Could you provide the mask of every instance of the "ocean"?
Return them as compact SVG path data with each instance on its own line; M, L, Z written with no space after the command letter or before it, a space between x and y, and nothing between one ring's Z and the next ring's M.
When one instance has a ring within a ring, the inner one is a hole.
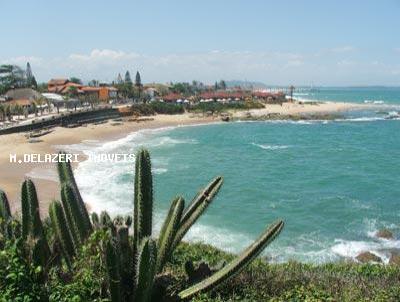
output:
M361 251L373 251L388 262L388 250L400 247L400 240L387 240L375 238L375 234L379 229L388 228L400 235L400 119L391 119L400 108L400 89L379 89L370 91L333 88L324 94L320 89L317 93L320 100L361 102L368 101L383 101L382 107L367 111L350 112L340 119L332 121L279 121L223 123L140 131L113 142L101 143L95 140L69 146L69 150L82 150L86 153L131 153L142 147L149 148L152 157L155 191L155 230L159 229L171 201L177 195L182 195L188 203L196 192L217 175L224 175L224 184L217 197L203 216L186 236L185 240L205 242L230 252L240 252L260 234L268 224L279 218L285 221L286 225L280 236L265 250L264 255L274 262L280 262L292 259L305 262L320 263L356 257ZM87 161L79 164L76 170L76 177L84 198L94 211L108 210L112 215L133 213L133 187L134 163L96 163ZM313 96L302 95L303 99L314 100Z

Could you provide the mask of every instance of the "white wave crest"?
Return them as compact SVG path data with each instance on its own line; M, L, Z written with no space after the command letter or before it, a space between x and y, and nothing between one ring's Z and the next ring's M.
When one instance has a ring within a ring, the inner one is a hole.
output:
M265 150L277 150L286 149L290 147L291 146L283 145L275 145L259 144L253 143L251 144Z

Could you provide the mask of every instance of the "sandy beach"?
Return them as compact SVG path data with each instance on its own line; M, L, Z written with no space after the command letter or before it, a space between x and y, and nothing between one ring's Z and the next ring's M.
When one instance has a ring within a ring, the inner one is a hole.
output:
M24 154L36 154L57 153L57 145L65 145L76 144L86 140L110 141L119 139L133 132L144 129L155 129L169 126L190 125L216 122L220 122L220 117L208 117L186 113L181 115L155 115L153 119L140 122L131 122L125 121L120 125L114 125L110 122L103 124L96 125L90 124L85 127L71 128L63 128L59 127L55 128L53 132L40 138L42 141L35 143L29 143L23 133L6 135L0 136L0 169L1 173L0 182L0 188L6 192L10 200L11 207L13 212L18 212L20 208L19 194L20 186L24 178L28 176L33 177L36 184L42 211L47 212L48 206L52 199L59 199L58 184L52 179L35 178L33 172L45 169L49 169L56 173L56 168L54 164L32 163L14 163L10 162L10 154L22 158ZM336 113L351 110L365 108L366 106L362 104L342 103L321 103L317 105L313 104L285 103L282 105L267 105L265 109L250 110L251 115L257 117L272 113L287 115L322 113ZM247 111L240 111L236 112L232 112L233 117L240 118L246 115ZM80 161L85 160L84 156L80 156Z

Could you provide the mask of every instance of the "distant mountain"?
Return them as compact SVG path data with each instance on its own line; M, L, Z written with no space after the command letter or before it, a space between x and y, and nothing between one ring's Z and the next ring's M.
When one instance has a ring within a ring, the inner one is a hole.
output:
M238 87L238 86L242 88L243 89L265 89L269 87L265 84L261 82L253 81L234 80L230 80L232 81L225 81L226 84L228 88Z

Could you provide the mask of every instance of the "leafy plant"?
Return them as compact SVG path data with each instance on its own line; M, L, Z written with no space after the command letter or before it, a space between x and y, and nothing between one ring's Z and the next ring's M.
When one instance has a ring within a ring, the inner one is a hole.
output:
M130 301L130 299L141 302L154 301L158 299L155 287L166 263L175 249L189 229L204 212L218 192L223 182L222 177L217 177L198 194L185 209L185 200L180 196L173 200L157 241L151 238L152 234L153 184L151 170L151 162L149 152L141 149L137 154L135 172L134 191L133 232L133 243L131 247L127 238L122 241L116 230L112 231L113 239L106 244L106 258L110 292L112 301ZM234 276L250 263L269 243L273 241L283 228L283 221L278 221L270 227L251 245L239 256L208 278L177 294L177 299L189 299L203 292L211 290ZM127 288L120 285L130 282L122 276L133 278L130 283L134 284L134 288ZM130 267L126 267L122 262L134 264L134 275ZM124 260L132 252L134 261ZM114 223L114 227L121 228L118 218Z

